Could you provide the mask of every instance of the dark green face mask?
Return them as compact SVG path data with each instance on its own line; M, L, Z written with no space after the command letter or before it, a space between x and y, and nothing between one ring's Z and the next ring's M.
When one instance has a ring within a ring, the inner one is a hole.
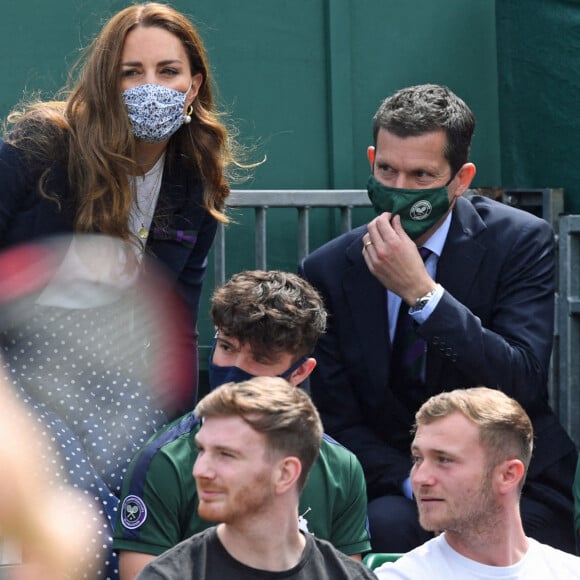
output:
M379 182L371 175L368 180L367 187L369 197L377 214L388 212L400 216L402 227L410 238L415 240L429 230L443 217L450 207L447 186L433 189L402 189L385 186Z

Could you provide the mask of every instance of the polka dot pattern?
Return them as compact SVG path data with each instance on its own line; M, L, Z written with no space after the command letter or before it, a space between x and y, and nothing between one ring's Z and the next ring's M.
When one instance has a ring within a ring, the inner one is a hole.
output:
M144 384L146 361L142 358L143 348L133 348L121 353L118 347L119 317L118 307L80 310L73 310L33 305L26 322L2 334L0 341L2 345L4 375L35 420L39 433L48 443L46 449L57 456L60 463L53 462L55 472L50 474L55 485L66 483L82 491L89 505L95 503L102 518L99 537L94 539L105 558L105 567L98 561L82 562L82 569L75 578L93 577L98 567L96 577L115 580L119 577L116 555L111 551L112 537L123 476L133 456L151 435L168 420L165 414L154 402ZM128 342L132 337L123 326Z

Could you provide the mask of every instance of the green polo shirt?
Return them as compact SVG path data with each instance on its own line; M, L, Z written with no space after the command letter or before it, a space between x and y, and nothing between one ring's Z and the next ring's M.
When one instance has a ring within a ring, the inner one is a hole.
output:
M134 458L125 477L114 534L113 548L150 554L156 556L185 539L215 524L201 519L197 513L198 499L192 472L197 453L194 437L201 425L191 412L156 433ZM367 552L370 548L367 519L367 502L365 481L360 463L352 453L328 436L324 435L320 453L311 470L300 500L299 515L299 527L321 539L327 540L343 553L350 555Z

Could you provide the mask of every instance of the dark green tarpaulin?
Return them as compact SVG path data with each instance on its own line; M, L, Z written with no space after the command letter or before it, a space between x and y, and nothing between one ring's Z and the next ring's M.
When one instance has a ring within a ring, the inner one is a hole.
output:
M498 0L496 5L498 56L498 74L502 185L506 187L563 187L565 191L565 204L567 212L580 213L580 0Z

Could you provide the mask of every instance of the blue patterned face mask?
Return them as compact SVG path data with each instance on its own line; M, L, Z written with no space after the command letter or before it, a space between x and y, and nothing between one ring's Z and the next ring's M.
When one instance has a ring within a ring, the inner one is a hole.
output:
M169 139L181 126L185 121L184 107L188 91L184 93L180 91L155 84L144 84L123 91L122 95L133 130L134 137L139 140L150 143L158 143Z
M251 379L255 376L235 366L218 366L213 363L213 357L217 341L214 337L209 360L209 377L210 389L212 390L226 383L231 382L237 383ZM283 373L277 376L288 379L292 373L300 367L308 358L303 357Z

